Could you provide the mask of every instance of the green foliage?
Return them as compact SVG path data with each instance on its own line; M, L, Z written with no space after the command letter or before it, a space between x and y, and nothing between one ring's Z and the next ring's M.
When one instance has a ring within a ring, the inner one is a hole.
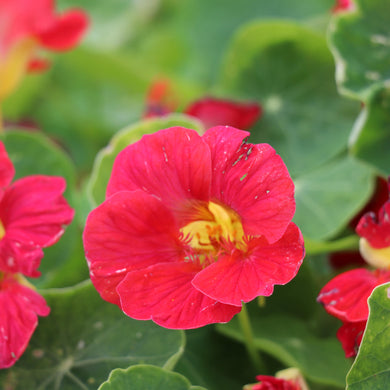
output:
M191 386L187 379L181 375L173 372L168 371L158 367L145 365L136 365L125 370L121 369L117 369L111 372L108 380L100 386L98 390L207 390L197 386Z
M389 290L390 284L384 284L375 288L368 300L370 315L360 348L358 355L347 377L347 390L381 390L387 388L390 380L390 357L388 352L390 343L390 330L389 326L390 306Z
M342 13L335 18L329 29L329 36L330 46L335 56L337 73L336 78L341 92L356 99L367 102L371 99L376 90L388 85L390 78L390 69L388 65L390 60L389 48L390 44L389 24L390 20L390 3L386 0L354 0L355 12Z
M24 355L13 368L0 372L0 381L4 388L11 388L15 390L36 389L47 390L56 389L67 390L84 389L94 389L106 379L111 370L137 364L154 364L171 370L182 352L184 345L184 332L166 330L150 322L135 321L125 316L117 307L102 300L89 281L71 288L47 290L43 294L51 310L50 316L39 319L39 325Z
M350 150L358 158L363 160L374 167L381 174L386 175L390 175L390 155L389 151L390 139L390 90L386 89L382 89L375 94L372 99L363 109L361 114L357 120L351 140Z

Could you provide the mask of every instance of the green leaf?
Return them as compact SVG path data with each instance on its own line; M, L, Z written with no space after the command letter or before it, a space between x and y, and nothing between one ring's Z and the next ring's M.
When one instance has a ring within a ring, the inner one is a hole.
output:
M67 185L66 195L71 203L70 195L74 192L76 177L75 167L70 159L61 149L61 148L40 132L29 132L16 129L9 129L1 135L0 139L4 142L7 152L15 167L15 179L27 176L39 174L48 175L61 176L65 178Z
M130 144L139 140L143 135L153 133L161 129L176 126L181 126L199 131L203 130L200 122L195 119L188 116L176 114L142 121L124 129L116 134L111 140L108 146L97 155L87 190L91 202L92 208L100 204L105 200L105 194L107 185L110 177L113 164L118 153Z
M334 67L333 60L323 36L292 23L279 21L273 22L254 23L246 26L238 32L230 47L223 71L220 85L222 89L233 96L257 100L264 109L263 115L252 131L252 142L269 142L283 158L292 176L297 177L322 165L346 149L349 134L358 111L358 103L341 98L338 94L334 80Z
M341 92L356 99L368 102L376 90L389 85L390 79L390 32L389 28L390 22L390 3L386 0L353 0L356 10L352 12L342 13L335 17L329 29L329 40L336 62L336 79Z
M370 314L359 351L355 361L347 377L347 390L378 390L387 389L390 381L390 358L389 354L390 340L390 330L389 326L390 316L390 302L389 293L390 283L376 287L368 300Z
M249 304L251 322L254 335L256 348L267 353L281 362L287 367L297 367L308 380L316 383L343 388L345 384L345 377L350 365L344 354L340 344L335 337L322 337L313 330L310 322L290 315L276 312L265 316L255 303ZM227 325L216 325L219 332L240 342L244 341L237 318L233 318Z
M351 137L351 143L350 147L351 151L355 156L371 165L383 175L390 175L390 155L389 151L390 139L390 89L384 89L379 91L373 96L371 101L364 107L361 114L356 122L354 131Z
M125 370L121 369L116 369L111 372L109 379L100 386L98 390L207 390L203 388L195 386L191 386L190 382L183 376L177 373L168 371L158 367L147 365L136 365Z
M207 326L202 328L186 331L186 347L182 356L175 367L175 371L179 372L187 378L194 384L205 387L209 390L234 389L241 389L244 384L253 382L259 373L254 370L250 361L249 362L247 351L243 345L216 332L214 327Z
M0 382L6 388L17 390L35 389L46 390L56 389L57 390L94 389L107 378L110 371L116 368L124 368L136 364L152 364L172 369L183 350L184 340L184 332L164 329L150 322L132 320L123 314L118 307L102 300L89 281L72 288L45 291L43 295L51 309L50 316L39 319L39 324L24 355L11 369L0 372Z
M374 190L375 181L371 170L365 165L349 156L331 162L313 171L294 180L296 188L296 213L293 220L301 229L304 236L314 240L325 240L333 237L342 230L366 203Z

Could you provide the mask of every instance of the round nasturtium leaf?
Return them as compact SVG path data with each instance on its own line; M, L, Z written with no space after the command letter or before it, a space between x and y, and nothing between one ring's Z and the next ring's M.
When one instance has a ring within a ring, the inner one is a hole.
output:
M19 361L11 369L0 371L0 381L4 388L16 390L36 389L49 390L55 389L62 390L86 389L95 390L108 376L111 370L141 363L157 365L171 370L184 349L184 333L159 327L150 321L137 321L125 316L116 306L102 300L90 282L86 281L74 287L61 289L45 290L43 295L51 309L50 316L39 318L39 324L26 350Z
M228 94L258 101L263 108L263 114L253 130L250 140L255 143L262 142L270 143L282 157L293 177L297 177L322 165L346 149L349 134L359 109L359 104L340 97L337 90L334 78L334 65L332 56L328 49L325 38L321 35L291 22L273 21L275 22L258 22L244 26L236 35L230 47L223 69L219 87Z
M343 12L335 16L329 27L329 42L336 61L336 78L341 92L349 96L367 103L375 92L384 86L389 87L390 83L390 32L389 28L390 22L390 2L386 0L353 0L353 9L348 12Z
M125 370L123 369L116 369L111 372L108 380L101 385L97 390L207 390L197 386L191 386L190 382L183 376L177 373L169 371L159 367L147 365L135 365Z

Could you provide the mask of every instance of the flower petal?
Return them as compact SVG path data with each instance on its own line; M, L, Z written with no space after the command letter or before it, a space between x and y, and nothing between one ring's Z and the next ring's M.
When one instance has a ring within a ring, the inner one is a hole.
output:
M9 272L21 272L28 276L37 276L34 272L42 255L40 248L50 246L57 242L64 231L64 226L72 221L74 213L62 195L65 189L66 183L62 177L37 176L28 177L18 180L5 191L4 197L1 201L0 218L6 232L0 243L0 262Z
M158 264L142 270L129 273L118 286L117 290L120 297L122 310L130 317L143 320L151 319L158 324L167 328L176 329L188 329L200 327L211 323L222 322L228 322L241 308L222 304L211 299L193 288L191 281L200 268L189 261L166 264Z
M240 306L242 301L248 302L261 295L266 296L271 295L275 284L282 285L288 283L297 273L304 257L303 239L299 230L294 223L290 223L283 237L278 241L270 245L263 237L249 241L247 253L236 251L229 255L222 256L215 262L196 275L192 283L200 291L210 297L225 304Z
M210 153L209 148L195 131L179 127L172 127L150 135L144 135L140 141L130 145L119 154L115 161L112 173L107 189L107 197L119 191L141 189L146 192L155 195L163 200L165 204L174 208L184 201L190 199L194 199L207 201L209 199L211 170Z
M324 305L325 310L330 314L346 322L366 321L368 317L368 307L367 300L373 289L377 286L390 280L390 271L377 270L372 272L364 268L360 268L345 272L337 276L327 283L321 290L318 296L317 301Z
M360 321L358 322L346 322L338 329L337 333L337 337L340 342L345 353L345 357L348 358L356 356L361 342L366 325L366 321Z
M9 274L5 274L0 284L0 368L6 368L12 366L25 350L38 322L37 315L46 316L49 314L50 310L45 301L46 300L33 290L17 282L16 278Z
M269 144L252 145L245 142L248 133L229 127L220 126L209 129L202 138L210 145L213 168L212 197L216 198L236 211L241 218L246 235L264 235L269 243L276 241L282 237L295 212L294 186L286 167L281 158Z
M13 176L14 178L15 170L13 164L9 158L6 150L3 143L1 141L0 143L0 189L1 191L11 183Z
M77 45L87 29L89 22L88 18L85 12L76 9L71 10L59 16L53 16L52 23L48 26L44 25L42 26L38 26L37 37L42 46L51 50L62 51L68 50Z
M145 268L155 263L176 261L181 258L182 251L179 239L179 233L172 214L159 199L142 191L123 191L115 194L90 213L87 219L83 237L85 252L90 269L91 279L96 288L105 300L119 305L119 298L115 289L128 272Z

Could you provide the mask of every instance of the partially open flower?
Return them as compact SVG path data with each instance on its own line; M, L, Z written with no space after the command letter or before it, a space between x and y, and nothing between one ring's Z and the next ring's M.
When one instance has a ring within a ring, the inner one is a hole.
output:
M258 383L244 386L243 390L308 390L307 384L299 370L295 368L287 368L289 369L282 370L277 373L275 377L272 376L260 375L255 378L260 382Z
M85 13L79 10L70 10L62 14L56 14L54 8L54 0L0 0L0 102L14 90L18 85L26 71L42 70L47 67L47 62L39 57L39 50L44 49L58 51L62 51L70 49L76 45L83 35L88 24L88 20Z
M92 281L103 298L118 305L130 317L143 320L150 319L163 326L171 328L193 328L216 322L226 322L241 310L242 301L247 302L260 295L271 296L275 284L286 284L297 274L304 255L303 240L298 228L291 220L295 210L294 185L282 160L268 144L253 145L246 142L247 132L223 126L209 129L201 138L195 131L177 127L159 131L125 148L117 157L107 191L107 200L88 216L84 233L84 244Z

